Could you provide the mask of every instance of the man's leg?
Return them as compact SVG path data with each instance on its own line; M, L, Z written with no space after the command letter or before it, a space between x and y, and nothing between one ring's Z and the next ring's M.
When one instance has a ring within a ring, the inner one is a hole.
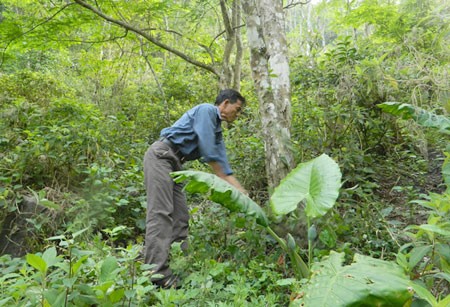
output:
M147 208L146 225L145 248L145 263L157 265L152 270L157 274L163 275L163 278L169 278L172 274L168 262L170 247L172 242L173 224L172 214L174 209L173 202L173 191L174 183L169 174L172 170L172 162L170 158L168 159L167 147L163 146L159 143L154 143L144 156L144 172L147 195Z
M189 213L184 192L183 191L183 184L175 184L173 191L173 197L174 209L172 217L173 217L173 227L172 242L181 242L181 248L184 253L187 253L188 245L188 233Z

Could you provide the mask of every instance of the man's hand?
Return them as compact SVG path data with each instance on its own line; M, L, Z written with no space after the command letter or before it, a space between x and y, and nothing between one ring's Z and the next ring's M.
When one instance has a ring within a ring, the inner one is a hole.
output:
M242 186L236 178L232 175L226 175L224 174L220 165L218 162L208 162L208 163L211 167L216 175L229 183L239 190L241 192L247 196L249 195L249 192L244 188Z

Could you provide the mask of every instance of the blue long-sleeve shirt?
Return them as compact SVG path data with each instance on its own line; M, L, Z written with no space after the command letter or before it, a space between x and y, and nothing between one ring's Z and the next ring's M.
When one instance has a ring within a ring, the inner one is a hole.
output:
M229 175L233 173L228 162L225 146L222 135L221 118L218 107L208 103L204 103L196 106L182 115L182 117L171 126L162 130L160 136L168 139L179 148L186 160L193 160L201 158L205 162L218 162L221 166L224 174Z

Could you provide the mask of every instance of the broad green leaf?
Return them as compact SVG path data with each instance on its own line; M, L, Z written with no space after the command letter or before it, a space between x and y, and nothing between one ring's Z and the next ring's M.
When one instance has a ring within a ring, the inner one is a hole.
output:
M439 226L439 225L424 224L419 226L418 227L418 228L423 230L439 234L445 236L450 237L450 231Z
M47 266L48 267L52 266L59 262L60 260L57 256L56 248L53 246L44 251L42 258L45 262Z
M412 288L415 292L417 296L425 300L432 306L436 306L437 302L435 297L433 295L429 290L422 286L417 283L414 282L410 284Z
M325 154L322 155L310 161L300 164L283 179L280 184L275 190L270 200L271 206L274 212L279 215L284 215L297 209L300 202L305 201L306 205L305 211L307 216L311 218L318 217L325 215L329 209L333 207L338 196L342 177L339 167L335 161Z
M64 240L66 239L65 235L57 235L59 236L53 236L46 239L48 240Z
M28 254L27 253L26 258L27 263L42 273L45 274L48 268L46 263L43 258L35 254Z
M435 279L436 278L440 278L444 279L448 282L450 283L450 273L445 273L441 272L441 273L434 274Z
M101 266L99 280L101 283L112 280L115 276L117 272L116 269L120 268L119 267L118 263L116 258L112 256L106 258L103 262Z
M297 280L294 278L284 278L286 279L281 279L276 281L276 284L279 286L288 286L294 284Z
M248 216L255 216L257 224L267 227L269 223L266 215L260 206L248 197L224 180L212 174L199 171L178 171L171 174L175 182L190 181L186 184L185 189L187 192L194 193L208 194L207 197L211 200L224 206L233 212L238 212L246 214Z
M11 297L7 297L5 298L0 300L0 306L9 306L5 303L7 303L11 300L13 300L13 298Z
M415 111L414 107L412 105L404 103L394 102L387 102L379 104L378 103L378 108L379 107L384 111L393 115L398 116L399 116L404 119L409 119L413 118Z
M78 271L83 263L89 256L90 255L85 255L78 259L72 266L72 273L73 275L77 275Z
M82 234L88 230L89 230L90 226L87 227L83 229L73 233L72 235L73 239L74 239Z
M58 204L49 200L45 199L41 199L39 202L39 204L48 208L56 210L61 210L61 206Z
M95 290L99 290L97 291L96 292L97 298L102 299L103 299L106 294L110 291L111 291L110 289L114 286L115 282L113 279L110 280L102 282L94 287Z
M74 276L76 277L66 278L62 279L62 283L65 287L70 289L74 286L76 282L78 277Z
M330 256L324 260L313 265L312 270L313 274L310 280L302 290L305 294L303 297L293 302L293 306L301 306L312 307L319 306L323 307L354 306L402 306L412 298L412 293L409 292L411 282L404 273L402 269L394 263L372 258L371 257L355 254L354 261L352 264L343 266L345 254L341 253L331 252Z
M50 306L64 306L67 293L66 294L66 289L57 290L55 289L49 289L44 292L44 296Z
M125 294L125 289L121 288L120 288L112 291L109 295L109 297L112 303L117 303L122 300Z
M427 246L416 247L411 250L409 254L410 254L409 263L409 269L412 270L423 258L423 257L431 251L432 247L431 245L427 245Z
M412 105L403 103L395 102L386 102L378 105L382 110L393 115L400 116L404 119L411 119L415 120L418 124L424 127L436 128L441 132L446 134L450 134L450 119L447 117L442 115L438 115L428 111Z
M410 264L406 256L406 255L401 252L398 252L396 256L396 261L398 265L399 265L406 270L409 270L410 268Z
M435 306L438 307L446 307L450 306L450 295L447 295L445 298L438 302L439 303Z

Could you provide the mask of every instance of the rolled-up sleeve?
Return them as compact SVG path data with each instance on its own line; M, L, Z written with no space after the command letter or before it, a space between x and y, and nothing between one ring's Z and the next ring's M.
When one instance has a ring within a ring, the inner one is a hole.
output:
M233 173L228 162L225 145L222 138L222 133L220 125L220 119L219 119L216 107L212 106L212 107L198 109L195 118L193 129L197 135L200 154L205 162L219 162L225 175L230 175Z

